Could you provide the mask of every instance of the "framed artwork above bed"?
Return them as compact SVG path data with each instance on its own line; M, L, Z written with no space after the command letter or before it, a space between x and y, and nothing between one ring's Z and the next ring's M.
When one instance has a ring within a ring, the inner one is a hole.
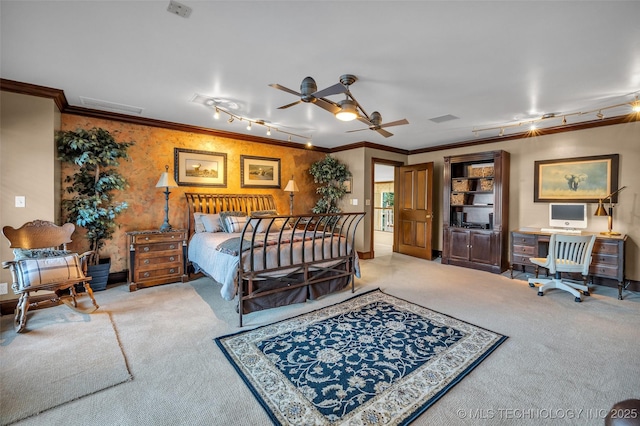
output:
M194 186L223 187L227 187L227 157L226 153L220 153L188 149L174 148L174 160L175 164L174 171L176 183L180 186Z
M246 188L281 188L281 169L280 164L281 160L276 158L258 157L241 155L241 187Z

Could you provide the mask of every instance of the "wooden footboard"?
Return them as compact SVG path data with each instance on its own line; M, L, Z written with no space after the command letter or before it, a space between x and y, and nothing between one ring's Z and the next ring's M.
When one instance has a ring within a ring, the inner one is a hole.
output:
M300 302L343 288L350 283L354 292L354 277L358 263L355 242L356 229L366 213L354 213L297 215L293 216L275 215L251 217L237 242L239 262L237 277L239 323L242 327L242 315L256 310ZM213 194L185 193L189 209L189 237L195 232L194 213L216 214L225 211L243 211L250 217L255 211L277 210L271 194Z

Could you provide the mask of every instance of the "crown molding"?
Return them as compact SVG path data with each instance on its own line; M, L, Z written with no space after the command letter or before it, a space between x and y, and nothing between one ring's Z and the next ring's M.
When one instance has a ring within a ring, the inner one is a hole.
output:
M296 149L302 149L330 153L338 152L360 148L368 148L405 155L412 155L440 151L457 148L481 145L498 142L535 137L625 123L639 121L640 114L631 114L584 122L557 126L503 136L498 136L479 139L477 138L449 144L410 150L402 149L365 141L333 148L325 148L261 137L165 121L69 105L63 90L57 89L4 79L0 79L0 90L27 95L49 98L53 99L61 113L111 120L134 124L213 136L279 146Z

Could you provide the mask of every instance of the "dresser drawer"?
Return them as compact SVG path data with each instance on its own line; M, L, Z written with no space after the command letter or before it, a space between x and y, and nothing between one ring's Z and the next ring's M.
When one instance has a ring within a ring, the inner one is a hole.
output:
M178 278L182 275L182 265L177 265L175 266L162 268L149 270L137 270L135 274L134 280L137 282L142 282L159 278L165 278L174 277L178 282Z
M132 238L134 244L154 243L165 242L169 242L173 241L181 243L181 241L186 239L186 234L183 232L170 232L166 233L155 233L136 235Z
M139 244L135 246L135 250L142 255L146 253L161 252L165 251L169 252L173 251L177 251L183 247L181 241L176 241L174 242L159 243L147 244Z
M143 255L139 256L136 260L136 268L140 268L140 270L156 269L159 266L163 267L179 265L182 263L182 258L181 254L171 254L169 255L155 256Z

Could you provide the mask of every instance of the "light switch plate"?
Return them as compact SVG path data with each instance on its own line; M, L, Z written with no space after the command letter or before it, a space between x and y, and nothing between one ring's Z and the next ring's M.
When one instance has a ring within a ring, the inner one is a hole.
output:
M15 199L15 207L20 208L24 208L26 205L26 197L24 196L16 196Z
M4 282L5 283L0 283L0 294L7 294L8 292L8 283Z

